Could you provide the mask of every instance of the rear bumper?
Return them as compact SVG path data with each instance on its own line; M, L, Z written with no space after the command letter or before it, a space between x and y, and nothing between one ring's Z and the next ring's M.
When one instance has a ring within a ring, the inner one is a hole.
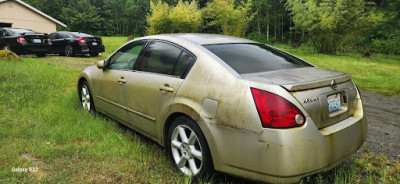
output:
M51 45L41 45L27 44L21 45L23 44L17 44L13 46L11 49L12 51L17 53L18 54L30 54L41 53L45 52L45 53L49 52Z
M77 53L81 53L85 54L93 52L98 52L98 53L106 51L105 50L105 49L104 45L93 46L89 46L86 44L79 44L79 49L75 52Z
M251 132L205 123L199 124L208 141L213 159L215 169L227 173L247 178L269 182L278 183L291 183L296 182L305 177L316 173L325 172L331 169L339 164L356 152L366 140L367 132L367 123L366 119L363 115L361 100L359 100L357 112L352 116L338 123L320 130L316 127L312 120L308 117L305 125L299 128L287 129L264 129L260 132Z

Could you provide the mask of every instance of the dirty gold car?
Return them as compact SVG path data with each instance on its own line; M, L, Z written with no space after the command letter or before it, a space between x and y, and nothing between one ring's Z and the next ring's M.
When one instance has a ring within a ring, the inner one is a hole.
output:
M176 165L185 175L198 176L211 174L215 170L250 179L278 183L286 183L297 182L311 175L327 171L347 159L360 148L367 136L367 125L359 92L349 74L319 68L290 54L270 46L246 39L219 35L203 34L172 34L149 36L136 39L122 46L107 59L87 68L80 74L78 84L79 97L83 108L89 112L97 111L109 116L150 138L166 148L171 155Z

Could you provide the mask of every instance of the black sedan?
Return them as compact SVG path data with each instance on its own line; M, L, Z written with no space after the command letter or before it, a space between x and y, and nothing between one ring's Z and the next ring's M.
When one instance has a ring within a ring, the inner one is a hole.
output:
M34 54L40 57L45 56L51 45L51 41L48 35L41 34L31 30L27 29L10 28L6 28L0 27L0 49L5 50L9 50L14 52L17 54Z
M88 34L77 32L70 32L60 31L62 32L57 32L50 34L50 38L53 44L50 53L68 56L73 56L77 54L89 54L92 56L97 56L100 52L104 52L105 48L102 42L101 38L92 36Z

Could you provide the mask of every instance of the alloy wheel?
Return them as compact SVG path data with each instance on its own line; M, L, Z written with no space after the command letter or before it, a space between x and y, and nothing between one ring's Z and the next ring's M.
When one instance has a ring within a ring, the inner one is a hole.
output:
M198 137L194 131L190 127L183 125L178 125L173 131L171 138L171 148L172 156L175 162L179 168L185 175L194 176L198 174L201 171L203 163L203 155L201 146Z
M90 112L92 107L91 106L91 98L89 89L85 83L83 86L82 84L81 91L81 101L83 109L89 112Z
M68 44L65 48L65 55L68 56L72 56L73 54L73 48L69 45Z
M10 51L10 49L8 45L5 45L3 48L3 50L7 50Z

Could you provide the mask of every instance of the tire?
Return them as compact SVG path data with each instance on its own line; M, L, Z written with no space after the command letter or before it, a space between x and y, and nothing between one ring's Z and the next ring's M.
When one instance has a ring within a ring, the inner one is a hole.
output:
M95 57L99 55L99 53L97 52L90 52L90 56Z
M94 113L95 112L95 108L94 106L92 94L89 86L87 82L88 81L83 81L79 86L79 98L81 103L81 107L86 111L90 113Z
M9 45L7 45L7 44L3 46L1 50L6 50L11 51Z
M69 57L73 57L74 55L74 51L73 47L69 44L64 48L64 55Z
M205 138L201 130L194 121L189 118L185 116L180 116L173 120L170 127L168 131L166 147L167 145L168 152L171 156L175 164L180 170L184 174L187 176L196 177L210 177L214 170L213 167L211 155Z
M46 55L46 53L42 52L38 52L40 53L36 53L34 54L38 57L45 57Z

